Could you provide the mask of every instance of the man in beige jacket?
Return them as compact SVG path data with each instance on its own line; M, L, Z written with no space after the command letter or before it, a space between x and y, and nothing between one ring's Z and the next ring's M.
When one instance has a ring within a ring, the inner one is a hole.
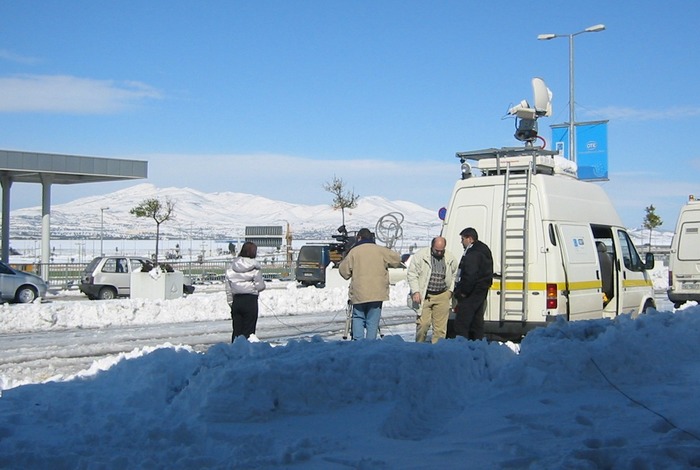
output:
M407 275L407 280L409 284L413 303L419 305L418 316L416 322L416 342L425 342L428 330L432 327L432 342L436 343L439 339L445 339L456 274L460 261L452 254L445 251L446 241L444 237L434 237L430 247L421 248L412 256Z
M392 250L375 244L373 235L368 228L363 228L358 231L356 243L341 262L339 266L339 273L345 279L351 279L349 290L349 298L353 307L352 316L352 339L376 339L381 315L382 302L389 299L389 291L390 285L388 267L402 267L400 255Z

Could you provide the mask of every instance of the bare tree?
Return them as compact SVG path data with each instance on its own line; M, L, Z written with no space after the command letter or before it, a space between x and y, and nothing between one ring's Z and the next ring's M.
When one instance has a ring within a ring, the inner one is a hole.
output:
M137 217L148 217L153 219L156 223L156 235L155 262L156 264L158 261L160 225L164 222L174 218L174 213L175 203L168 198L167 197L163 204L158 198L151 198L143 201L137 206L131 209L129 212Z
M332 205L333 209L340 209L342 216L342 225L345 226L345 209L352 209L357 207L357 201L361 197L353 192L355 191L347 191L343 180L334 175L333 180L324 184L323 188L334 196Z

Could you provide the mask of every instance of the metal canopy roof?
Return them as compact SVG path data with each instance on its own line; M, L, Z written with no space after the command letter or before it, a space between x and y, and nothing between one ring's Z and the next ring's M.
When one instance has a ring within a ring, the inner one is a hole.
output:
M50 200L51 186L57 184L71 184L101 182L147 178L147 162L143 161L30 152L0 150L0 184L2 188L2 217L0 259L5 262L9 260L10 208L10 197L11 187L14 182L27 183L40 183L42 187L42 266L42 277L48 280L48 269L50 245Z
M8 175L12 181L26 183L42 183L46 178L53 184L73 184L147 178L147 161L116 159L16 151L0 150L0 174Z

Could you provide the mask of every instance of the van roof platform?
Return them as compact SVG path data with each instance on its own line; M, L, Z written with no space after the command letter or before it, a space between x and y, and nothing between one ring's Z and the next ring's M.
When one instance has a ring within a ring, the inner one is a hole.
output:
M530 147L506 147L498 149L493 148L464 152L457 152L456 156L460 161L473 160L478 162L477 167L487 176L503 174L508 166L513 167L526 168L533 163L534 173L559 174L576 177L577 169L576 164L561 156L558 151L547 150Z
M473 160L481 160L485 158L493 158L519 156L536 156L540 155L547 156L554 156L559 155L559 151L555 151L530 147L504 147L499 149L495 148L491 148L479 150L463 152L457 152L455 157Z

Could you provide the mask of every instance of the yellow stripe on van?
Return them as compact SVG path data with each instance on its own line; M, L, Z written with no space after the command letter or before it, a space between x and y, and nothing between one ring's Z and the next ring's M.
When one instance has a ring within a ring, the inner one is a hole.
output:
M644 287L651 286L654 284L649 280L640 279L638 280L624 280L623 283L623 287Z
M583 281L571 283L569 286L569 290L582 290L601 289L602 285L600 280L592 280L590 281ZM532 282L528 284L528 291L546 291L546 287L548 283L538 282ZM522 290L522 282L508 282L506 285L506 290L513 291ZM496 280L495 280L491 287L491 290L501 290L501 282ZM565 289L566 283L556 283L557 287L557 290L561 290Z

